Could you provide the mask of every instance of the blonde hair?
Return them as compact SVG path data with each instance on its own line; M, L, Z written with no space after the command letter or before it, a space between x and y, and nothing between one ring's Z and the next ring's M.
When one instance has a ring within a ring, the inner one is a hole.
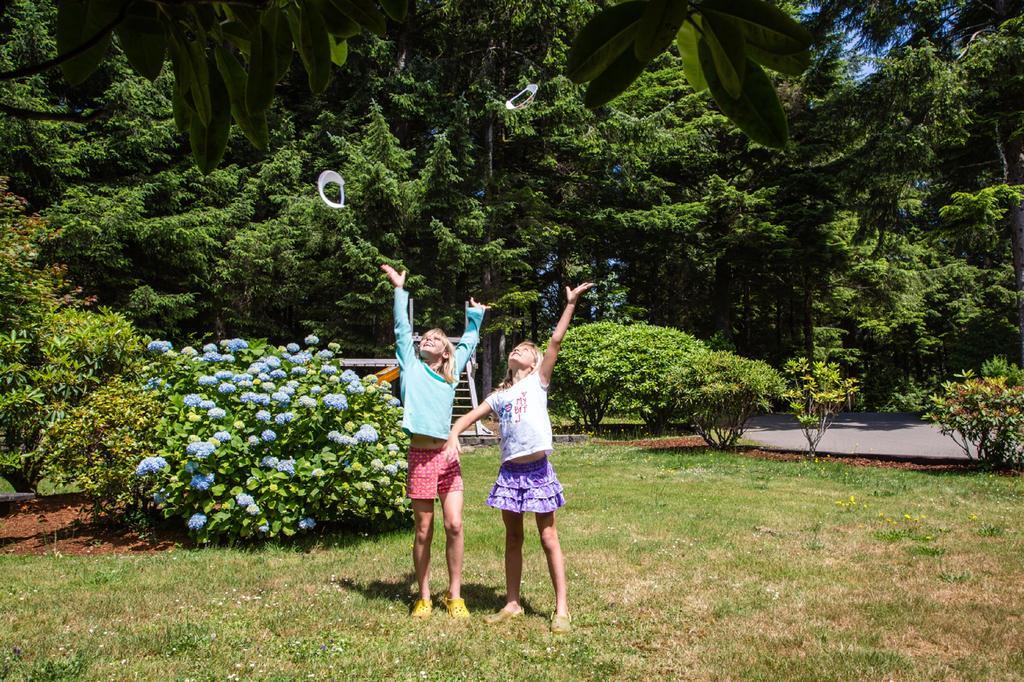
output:
M455 348L443 330L439 328L434 328L423 334L423 338L430 336L435 336L441 339L449 356L441 362L441 374L447 383L456 383L458 379L458 368L455 367Z
M531 349L535 357L534 365L531 374L539 370L542 357L538 346L534 343L530 341L523 341L515 346L513 349L525 346ZM511 387L514 383L514 374L511 368L509 368L502 382L495 388L494 392L505 390Z

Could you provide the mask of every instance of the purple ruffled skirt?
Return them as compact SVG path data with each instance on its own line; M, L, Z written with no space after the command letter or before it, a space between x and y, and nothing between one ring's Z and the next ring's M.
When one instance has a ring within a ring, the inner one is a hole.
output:
M533 462L518 464L511 461L503 463L500 467L496 481L487 499L487 504L492 507L510 512L523 513L527 512L542 513L552 512L565 504L562 487L549 460L545 457Z

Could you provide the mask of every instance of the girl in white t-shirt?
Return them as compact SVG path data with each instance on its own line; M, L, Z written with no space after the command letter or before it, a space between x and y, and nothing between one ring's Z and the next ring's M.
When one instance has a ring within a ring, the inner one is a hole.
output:
M585 283L574 289L566 288L567 304L542 357L535 343L525 342L517 345L508 356L508 374L498 389L476 408L459 419L452 428L444 450L456 458L460 451L458 436L473 424L493 412L500 420L502 464L486 504L501 510L506 532L506 605L502 610L484 618L487 623L497 623L522 615L520 592L522 569L523 513L534 512L556 597L556 610L552 617L551 630L558 633L570 631L564 562L555 524L555 510L565 504L562 487L547 457L552 451L552 433L547 408L547 392L561 343L570 323L579 296L592 287L593 283Z

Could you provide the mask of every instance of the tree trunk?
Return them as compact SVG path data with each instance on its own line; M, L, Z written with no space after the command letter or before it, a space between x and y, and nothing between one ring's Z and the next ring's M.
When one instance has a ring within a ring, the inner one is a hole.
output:
M730 266L723 255L717 259L715 266L714 290L712 294L714 313L715 330L723 334L726 339L732 340L731 319L731 291L732 275Z
M813 300L812 287L805 281L803 292L804 296L803 303L803 330L804 352L808 362L814 362L813 319Z
M1019 339L1019 362L1024 368L1024 203L1019 203L1010 210L1009 222L1015 279L1015 287L1018 317ZM1024 139L1018 137L1000 145L1004 161L1004 176L1007 185L1016 186L1024 185Z

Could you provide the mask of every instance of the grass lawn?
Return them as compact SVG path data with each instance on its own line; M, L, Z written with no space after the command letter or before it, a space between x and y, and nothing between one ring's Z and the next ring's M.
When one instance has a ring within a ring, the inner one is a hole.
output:
M1024 679L1024 479L980 474L936 474L818 462L778 462L704 451L669 452L617 446L563 448L554 459L570 503L558 516L566 556L575 632L560 638L547 632L553 596L536 533L527 540L524 592L528 616L500 627L450 622L439 608L428 623L411 623L411 532L376 537L326 536L303 548L177 550L161 555L86 557L0 557L0 678L17 679L611 679ZM475 617L501 606L504 589L500 516L482 503L497 468L497 453L491 448L463 456L467 484L465 597ZM435 592L445 588L441 526L435 535Z

